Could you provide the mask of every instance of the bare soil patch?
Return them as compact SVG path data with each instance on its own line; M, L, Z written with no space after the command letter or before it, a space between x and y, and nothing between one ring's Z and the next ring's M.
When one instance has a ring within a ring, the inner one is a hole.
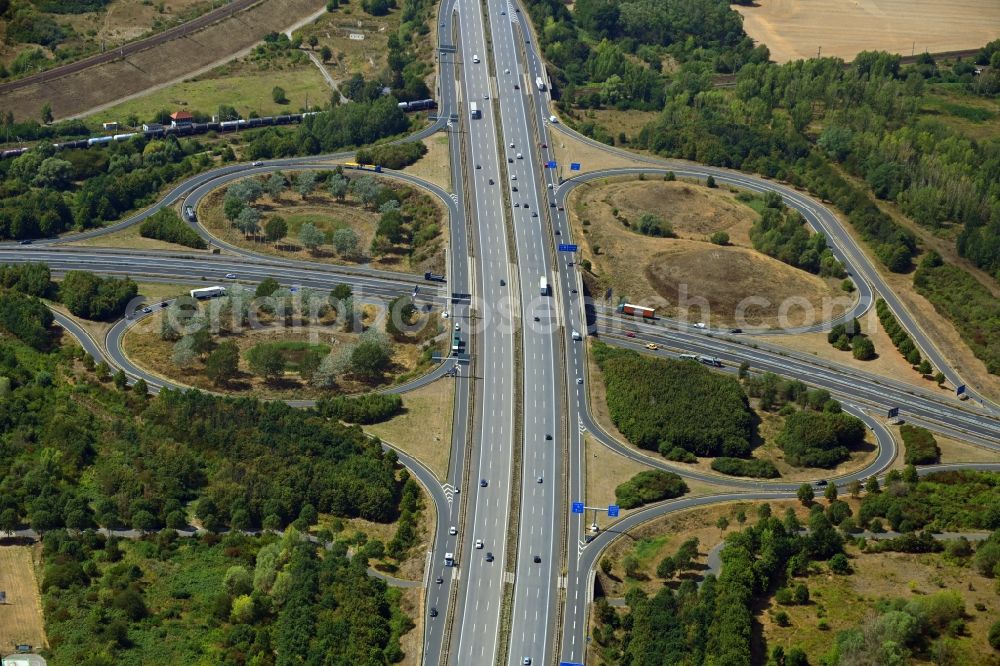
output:
M865 50L882 50L905 55L926 51L937 52L976 48L997 37L996 25L1000 25L1000 5L990 0L959 0L943 3L932 0L835 0L831 2L820 0L769 0L750 6L734 6L744 17L744 30L756 41L767 45L772 59L778 62L815 57L819 47L823 56L838 56L849 61L859 52Z
M635 179L603 181L595 186L585 186L572 194L568 203L575 236L584 239L582 257L593 263L593 273L586 276L591 293L603 293L610 287L615 297L657 307L661 316L686 318L719 326L797 326L816 321L817 313L824 313L825 303L843 295L833 280L825 280L738 245L749 244L748 230L755 216L753 210L736 201L731 192L685 183ZM674 239L647 237L629 229L647 211L671 223L679 237ZM707 236L716 231L727 231L736 245L722 247L707 242ZM833 305L828 316L837 316L843 312L843 305ZM755 301L750 308L744 301L749 297L767 301Z
M453 419L454 379L442 378L406 394L404 400L405 412L385 422L367 426L366 431L390 443L423 463L442 481L447 477L450 456Z
M0 590L6 592L7 602L0 605L0 651L4 654L12 653L18 644L26 644L38 647L48 647L44 626L44 620L36 571L41 563L41 544L30 546L0 546Z
M422 178L439 186L449 192L453 191L451 180L449 138L446 133L439 133L426 138L422 141L429 151L415 163L402 170L412 175Z
M282 29L322 8L323 0L265 0L229 19L214 23L197 32L136 53L125 58L94 67L63 77L55 83L35 83L5 94L4 105L18 119L37 118L42 105L48 101L56 119L68 117L141 92L177 79L250 47L269 32Z

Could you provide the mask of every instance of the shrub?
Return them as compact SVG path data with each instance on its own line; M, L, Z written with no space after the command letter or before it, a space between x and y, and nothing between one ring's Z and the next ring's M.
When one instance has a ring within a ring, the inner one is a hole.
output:
M730 242L730 238L728 233L722 231L714 233L710 236L710 242L717 245L723 246L727 246Z
M427 151L426 145L418 140L404 143L382 145L357 151L356 159L359 164L375 164L391 169L401 169L418 161Z
M771 461L756 459L743 459L728 457L720 457L714 459L711 464L712 469L723 474L759 478L776 478L781 475Z
M900 429L905 449L905 463L909 465L918 465L935 464L940 461L940 450L933 434L925 428L908 424L903 424Z
M317 411L322 417L365 425L383 422L402 412L403 408L402 397L396 394L369 393L359 396L337 396L330 398L325 397L319 400L316 406Z
M634 508L645 504L681 496L689 490L686 484L677 474L660 470L647 470L637 474L628 481L617 486L615 490L616 499L621 507L627 509Z
M844 575L850 574L852 570L851 566L846 556L842 553L838 553L831 557L829 561L830 570L834 573Z

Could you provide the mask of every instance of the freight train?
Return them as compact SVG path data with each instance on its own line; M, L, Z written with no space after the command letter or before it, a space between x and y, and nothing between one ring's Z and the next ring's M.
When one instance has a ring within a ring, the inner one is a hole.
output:
M301 122L304 118L317 115L319 111L302 113L215 122L193 123L154 127L140 131L101 136L52 144L57 150L83 148L127 140L135 136L144 136L148 138L163 137L170 135L180 136L206 133L210 131L228 132L268 126L283 125ZM0 159L17 157L28 151L28 147L0 151Z
M437 108L437 102L433 99L424 99L420 100L399 102L397 106L401 110L405 112L409 112Z

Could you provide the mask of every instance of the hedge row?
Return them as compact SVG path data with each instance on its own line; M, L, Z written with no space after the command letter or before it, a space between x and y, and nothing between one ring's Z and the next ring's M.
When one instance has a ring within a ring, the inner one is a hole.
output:
M941 453L935 438L930 431L922 427L905 424L900 428L905 450L905 463L909 465L918 465L935 464L939 462Z
M916 366L920 364L922 359L921 354L906 330L902 326L883 298L879 298L876 302L876 309L879 319L887 333L898 350L911 365Z
M771 461L756 459L743 459L728 457L720 457L714 459L711 464L712 469L723 474L759 478L776 478L781 475Z
M402 412L403 408L403 402L401 396L394 394L371 393L359 396L340 396L320 399L316 406L317 412L324 417L357 424L368 425L385 421Z

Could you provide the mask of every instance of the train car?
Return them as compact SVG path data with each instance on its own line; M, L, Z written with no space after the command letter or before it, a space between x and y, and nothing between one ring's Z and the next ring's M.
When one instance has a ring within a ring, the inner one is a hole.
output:
M642 317L647 319L655 317L655 311L653 308L649 308L627 303L622 303L616 308L619 313Z
M238 122L234 120L229 121L222 121L220 124L220 128L222 131L237 130L238 128Z
M5 150L0 154L0 158L8 158L17 157L27 152L28 148L19 148L17 149L11 149Z
M246 122L246 127L251 128L258 127L263 124L261 118L251 118Z
M314 116L319 115L320 112L316 111L318 112L307 112L302 114L302 118L310 117Z
M274 118L276 124L286 124L290 122L290 115L281 115Z
M117 134L113 136L113 141L124 141L136 135L136 133L127 133Z
M113 139L113 136L93 137L87 140L88 146L110 143Z
M221 127L221 123L217 121L213 121L211 122L205 123L206 129L208 131L218 131Z

